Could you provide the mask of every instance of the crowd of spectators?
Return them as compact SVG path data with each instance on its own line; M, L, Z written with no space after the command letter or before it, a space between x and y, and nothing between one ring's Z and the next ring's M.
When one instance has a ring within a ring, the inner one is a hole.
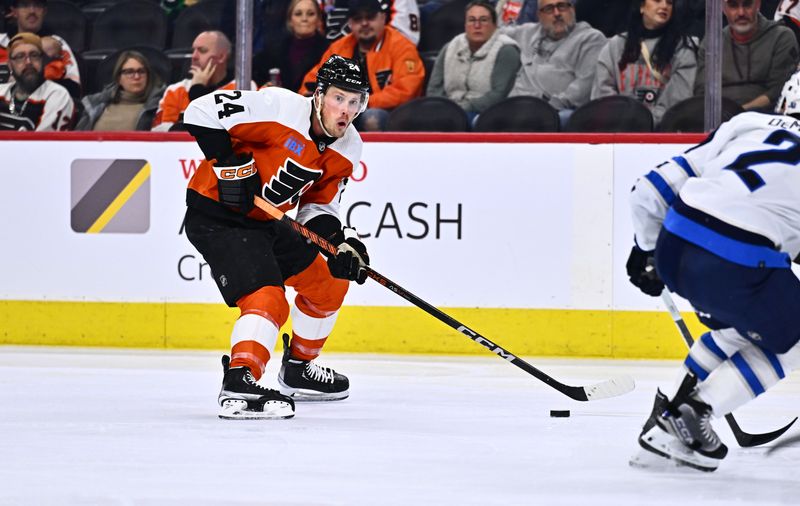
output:
M536 97L558 113L562 129L567 129L571 115L584 106L610 96L628 97L647 108L656 127L669 109L705 92L705 69L704 0L254 0L252 89L278 85L310 96L318 66L333 53L360 61L372 87L367 110L356 121L361 131L383 131L393 110L423 96L442 97L460 106L473 124L480 114L512 97ZM0 0L0 130L180 130L183 111L191 100L217 89L233 89L233 42L235 38L235 1L218 0L43 0ZM800 8L794 0L723 0L722 95L744 110L771 111L784 83L799 67ZM168 21L173 42L178 40L176 27L185 16L215 2L219 9L196 28L190 48L155 44L154 48L116 47L101 56L112 70L101 85L93 86L97 64L88 71L85 62L94 48L75 52L48 10L69 1L87 14L87 31L102 10L125 2L158 5ZM433 48L426 37L447 12L453 13L448 21L453 38ZM170 50L182 67L166 75L150 51L165 54Z

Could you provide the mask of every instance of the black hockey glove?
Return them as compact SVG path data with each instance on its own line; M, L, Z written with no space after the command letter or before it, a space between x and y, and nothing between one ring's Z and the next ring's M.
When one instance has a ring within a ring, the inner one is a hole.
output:
M251 153L235 153L226 159L215 163L213 168L218 180L219 198L220 202L246 215L254 208L254 195L262 195L262 184Z
M331 274L337 278L355 281L359 284L363 284L367 277L367 271L363 268L369 264L369 257L365 245L359 240L355 229L345 227L342 231L345 239L338 247L338 251L336 256L330 256L327 261Z
M659 296L664 288L664 284L658 276L654 266L654 251L645 251L634 244L626 264L626 269L631 283L637 287L646 294L654 297Z

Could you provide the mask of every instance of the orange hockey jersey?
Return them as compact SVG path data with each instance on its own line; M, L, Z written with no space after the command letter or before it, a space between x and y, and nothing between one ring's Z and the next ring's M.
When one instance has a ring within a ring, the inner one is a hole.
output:
M228 130L235 153L251 152L262 184L261 196L284 212L298 207L297 221L304 223L321 214L328 214L339 218L340 196L348 179L361 157L362 139L351 124L343 137L328 144L314 141L311 136L312 100L280 87L268 87L257 91L219 90L192 101L184 114L184 124L208 128ZM214 160L202 162L189 183L189 189L205 197L218 201L217 177L213 169ZM249 217L264 220L272 219L257 207L249 213Z

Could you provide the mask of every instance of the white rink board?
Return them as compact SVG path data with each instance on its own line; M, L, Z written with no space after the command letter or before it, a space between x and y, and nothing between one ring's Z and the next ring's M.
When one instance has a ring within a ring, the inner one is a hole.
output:
M343 196L343 216L364 235L375 269L435 305L445 307L600 309L650 309L650 302L628 287L624 266L632 238L626 198L633 180L655 164L685 149L687 145L604 144L420 143L365 143L363 162ZM184 209L184 194L191 163L202 155L193 142L3 141L4 167L0 203L6 247L0 248L0 300L47 300L129 302L221 302L207 267L200 280L200 256L180 232ZM143 234L77 233L70 228L70 170L75 159L147 159L151 165L150 228ZM406 304L394 294L372 283L351 289L346 304L368 306L398 306ZM437 238L437 212L440 219Z

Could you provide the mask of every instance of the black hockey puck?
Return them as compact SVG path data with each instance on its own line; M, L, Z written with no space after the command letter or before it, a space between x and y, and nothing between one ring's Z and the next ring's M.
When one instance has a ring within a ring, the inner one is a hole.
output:
M568 410L550 410L550 416L553 417L570 417L570 411Z

